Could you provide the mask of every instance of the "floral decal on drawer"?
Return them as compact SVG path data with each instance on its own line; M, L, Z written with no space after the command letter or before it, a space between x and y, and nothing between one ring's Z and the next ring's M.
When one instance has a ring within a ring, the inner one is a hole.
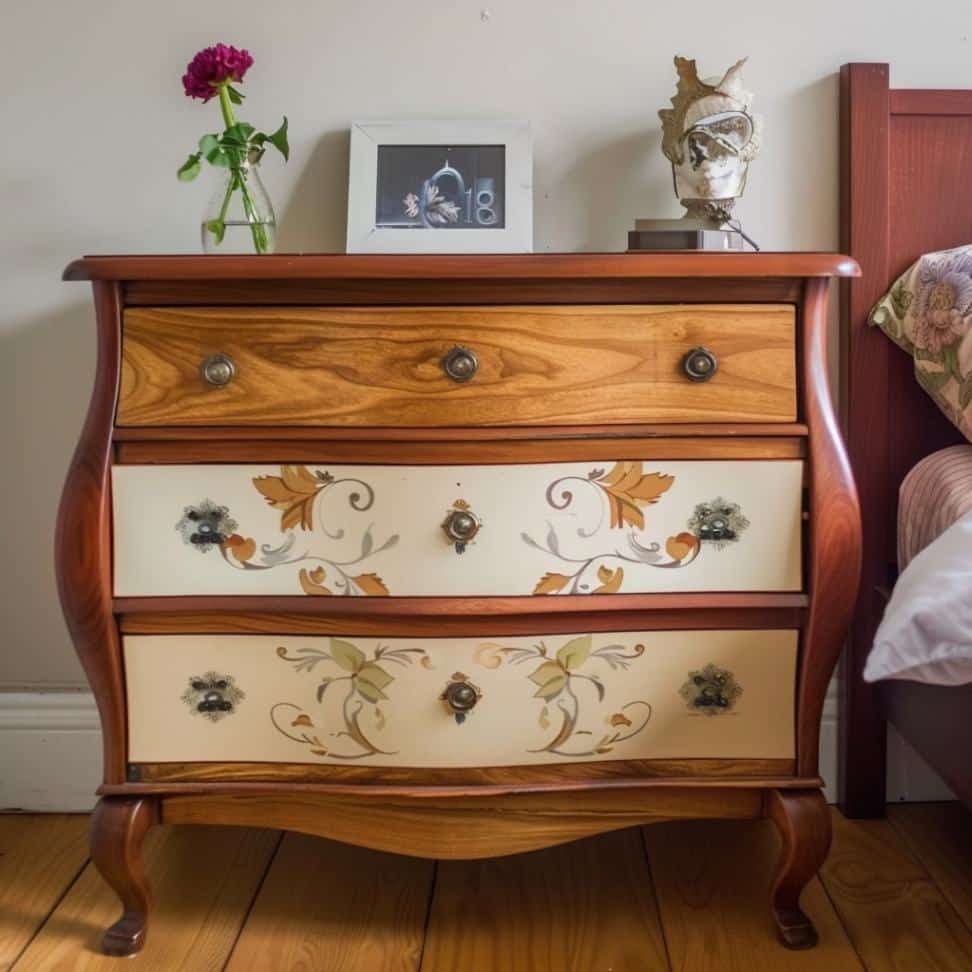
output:
M279 544L262 543L238 533L238 525L227 508L207 498L195 506L186 506L176 528L186 543L204 554L216 548L228 566L242 571L269 570L284 565L305 563L309 566L299 568L298 579L302 591L309 595L382 596L390 593L378 574L357 569L371 557L395 545L399 538L396 533L377 546L370 526L361 534L358 557L338 561L319 554L296 550L298 533L312 531L332 540L342 540L346 534L342 527L330 528L321 518L321 500L327 494L344 494L349 507L356 512L365 512L374 504L374 489L363 480L352 478L336 478L326 471L313 471L302 465L280 466L280 476L257 476L252 483L269 505L280 512L280 530L285 539Z
M732 672L710 663L700 670L690 672L687 680L680 689L680 694L692 711L712 716L728 712L734 708L736 701L743 693L743 688L736 680Z
M202 715L209 720L215 722L234 712L239 704L245 697L245 693L237 687L232 676L225 675L210 671L201 676L190 676L187 688L181 697L183 702L187 704L194 715Z
M417 661L425 668L432 668L428 654L421 648L392 649L379 645L370 657L352 642L331 637L328 651L312 647L297 648L291 653L286 646L277 647L277 657L294 666L296 672L313 672L319 664L332 666L345 674L323 676L316 689L317 702L322 704L326 693L344 692L340 724L323 725L319 716L291 702L279 702L270 709L270 719L275 729L289 739L310 747L311 754L345 760L354 760L377 755L394 755L396 751L380 748L368 735L373 732L380 732L386 724L382 703L389 700L388 691L395 679L387 666L408 666ZM373 727L365 726L362 720L366 712ZM322 736L329 737L326 744Z
M710 542L718 550L735 541L749 524L737 505L720 498L696 507L684 531L667 538L664 545L657 541L643 542L638 536L646 527L645 509L661 501L676 481L674 477L657 472L645 472L641 461L618 461L610 470L594 469L586 476L566 476L553 481L546 490L546 503L555 511L566 511L574 502L576 488L592 491L601 498L600 513L595 521L577 526L574 533L582 542L598 535L607 522L609 531L624 531L623 542L613 541L603 550L581 553L572 549L564 531L548 521L546 538L541 542L526 532L521 535L525 543L552 556L566 566L543 574L533 589L533 594L611 594L621 591L627 566L675 569L686 567L698 557L704 543Z
M543 642L529 648L505 646L492 643L481 644L474 653L475 662L493 670L504 664L531 666L525 677L536 686L533 696L542 702L538 717L539 726L554 733L544 746L529 751L535 753L545 752L573 758L606 754L613 751L613 747L643 732L651 717L652 707L648 702L640 700L626 702L605 718L603 727L596 731L581 721L592 701L605 702L606 690L596 671L598 664L625 671L646 651L644 645L638 643L629 649L620 644L612 644L593 650L591 634L570 639L552 655Z

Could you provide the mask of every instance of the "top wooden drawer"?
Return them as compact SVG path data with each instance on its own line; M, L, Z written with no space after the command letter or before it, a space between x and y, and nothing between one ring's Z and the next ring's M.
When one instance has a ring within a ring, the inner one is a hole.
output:
M261 425L398 426L403 427L610 424L664 422L786 422L796 420L794 309L791 305L713 305L379 308L149 308L125 311L122 372L117 424L123 426ZM681 366L685 354L697 346L709 349L718 359L717 373L707 382L690 381ZM456 346L474 351L479 366L470 381L456 382L443 371L443 357ZM229 356L236 370L228 385L208 384L200 372L202 362L215 353Z

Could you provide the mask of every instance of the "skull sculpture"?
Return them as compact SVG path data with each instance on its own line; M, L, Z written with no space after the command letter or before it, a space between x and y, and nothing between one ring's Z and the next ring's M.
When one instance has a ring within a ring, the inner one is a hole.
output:
M749 164L759 152L762 121L760 117L751 113L752 94L743 87L741 72L745 58L733 65L722 78L699 79L695 61L676 56L674 63L678 74L677 92L671 100L673 108L659 110L663 131L662 151L672 164L675 191L690 217L701 219L715 229L728 221L735 201L744 191Z

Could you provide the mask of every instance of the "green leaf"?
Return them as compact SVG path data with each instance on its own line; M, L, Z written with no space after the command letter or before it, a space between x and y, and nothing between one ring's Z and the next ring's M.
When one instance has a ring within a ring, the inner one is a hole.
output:
M365 654L352 643L335 638L331 638L331 654L335 662L343 669L350 672L357 672L365 662Z
M540 687L533 696L548 701L558 696L567 684L568 676L562 665L555 661L546 661L527 677Z
M201 168L199 152L189 156L186 161L177 171L177 176L180 181L186 182L191 181L197 177Z
M229 167L231 163L230 156L221 145L217 144L206 156L207 161L214 166L223 167Z
M564 668L569 671L577 669L582 666L589 656L592 648L592 635L584 635L567 642L556 654L557 659Z
M221 219L213 219L206 222L206 229L214 235L217 245L223 242L226 229L225 224Z
M219 140L217 135L213 134L206 134L199 139L199 151L202 156L207 157L211 153L219 148Z
M941 355L942 366L953 376L958 383L962 383L963 378L958 357L958 342L957 340L951 344L942 348Z
M288 120L285 115L281 126L273 133L266 138L283 156L285 160L289 160L288 125Z
M244 95L231 86L227 86L227 93L231 102L236 105L241 105L245 97Z
M919 383L928 393L934 397L951 379L951 374L947 371L928 371L916 366L915 371L915 376Z
M959 394L959 405L961 410L964 411L972 404L972 373L965 378L961 386Z

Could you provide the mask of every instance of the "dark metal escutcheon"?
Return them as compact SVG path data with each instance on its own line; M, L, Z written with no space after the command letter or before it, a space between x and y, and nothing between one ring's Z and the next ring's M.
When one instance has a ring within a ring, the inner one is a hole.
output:
M455 346L442 358L441 365L445 373L449 378L458 383L463 383L472 379L478 370L479 364L478 358L472 350L459 346Z
M472 711L482 696L482 692L477 686L470 682L462 672L456 672L452 677L441 694L440 698L459 724L463 723L468 713Z
M682 364L683 370L688 379L695 382L704 382L710 380L718 369L718 360L715 354L708 349L700 346L692 349L683 357Z
M467 543L475 537L481 528L481 522L471 511L460 509L451 510L442 525L443 529L450 541L460 543Z

